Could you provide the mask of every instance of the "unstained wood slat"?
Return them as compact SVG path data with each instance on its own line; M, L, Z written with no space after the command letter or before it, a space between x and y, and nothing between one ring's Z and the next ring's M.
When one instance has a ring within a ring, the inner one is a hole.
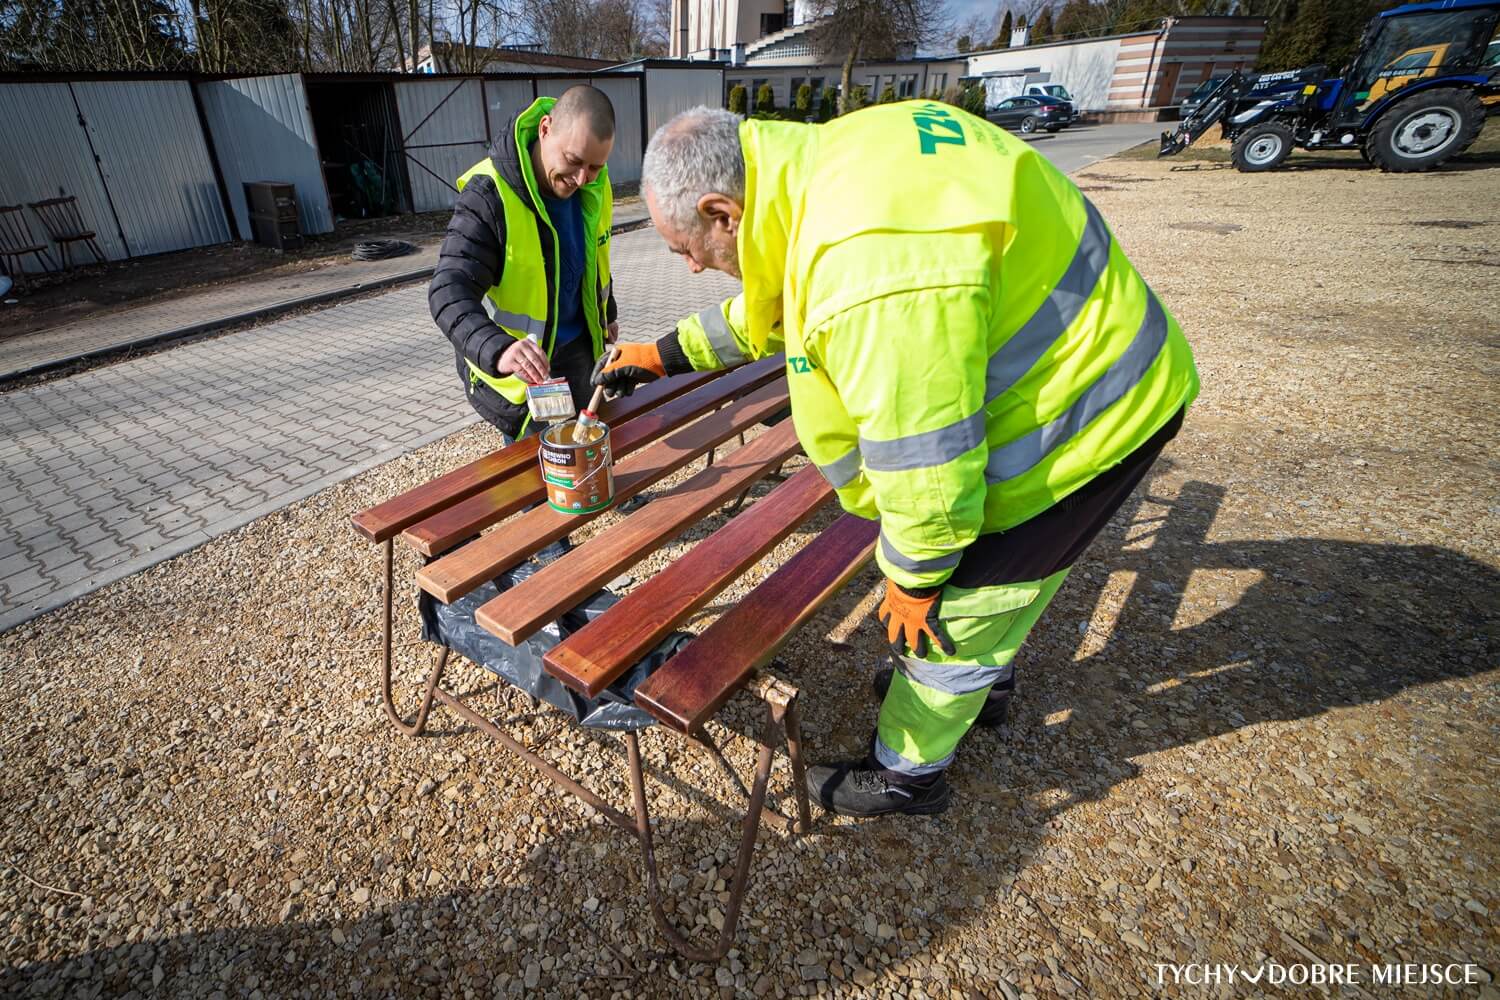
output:
M543 497L543 484L535 456L536 444L533 436L530 467L477 494L460 501L405 529L402 539L424 555L435 556ZM783 362L779 356L744 366L725 376L611 427L613 452L617 462L632 452L717 407L781 376Z
M476 622L512 645L525 639L657 548L678 535L717 506L749 489L754 483L801 449L789 420L778 425L658 499L477 609Z
M626 596L612 608L547 652L543 660L548 672L576 690L595 696L664 638L676 625L704 606L727 585L789 535L833 494L831 486L815 467L804 468L707 539Z
M416 574L422 589L448 604L552 542L586 524L598 514L565 514L542 505L517 517L501 529L492 532L428 564ZM783 380L764 387L656 443L614 467L615 503L623 502L738 433L785 407L788 394Z
M663 722L682 733L697 730L755 670L770 662L787 640L858 573L873 555L880 524L846 514L811 542L638 687L634 700Z
M386 541L410 526L447 506L482 491L512 475L536 466L537 441L532 435L375 506L353 515L351 519L354 529L366 539L377 543ZM721 371L690 374L656 381L636 391L633 395L608 403L602 418L611 423L622 422L701 386L722 375Z

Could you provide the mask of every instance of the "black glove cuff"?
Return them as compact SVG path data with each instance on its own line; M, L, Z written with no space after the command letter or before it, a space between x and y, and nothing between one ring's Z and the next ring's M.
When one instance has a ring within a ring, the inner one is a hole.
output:
M903 593L914 598L924 600L940 593L943 588L942 585L926 588L906 588L892 582L891 585L894 586Z
M674 376L688 373L695 370L682 349L679 340L679 332L675 330L659 339L656 344L662 362L663 368L667 376Z

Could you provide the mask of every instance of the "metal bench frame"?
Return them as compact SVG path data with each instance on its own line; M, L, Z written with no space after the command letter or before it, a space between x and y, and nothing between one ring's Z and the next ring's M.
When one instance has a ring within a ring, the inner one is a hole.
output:
M709 754L746 801L734 876L720 934L709 949L697 946L673 924L666 912L653 845L652 822L645 795L645 768L640 754L638 732L623 733L629 764L633 815L613 806L466 704L459 696L439 686L452 651L442 646L424 684L424 692L413 719L404 719L394 703L392 675L393 616L393 539L386 539L382 544L383 586L383 634L380 671L382 704L395 729L410 737L424 734L434 703L441 703L564 790L588 804L612 824L635 835L641 851L651 912L658 929L678 954L691 961L715 962L726 955L732 944L749 881L750 868L762 819L793 836L807 832L811 827L810 804L805 785L798 689L766 672L758 673L748 688L766 704L766 714L753 781L748 791L717 745L703 732L688 735ZM784 742L790 765L796 816L791 819L765 802L775 749Z

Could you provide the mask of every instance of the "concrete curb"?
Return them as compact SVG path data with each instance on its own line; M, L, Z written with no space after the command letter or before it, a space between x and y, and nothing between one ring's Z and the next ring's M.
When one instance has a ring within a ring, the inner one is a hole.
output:
M262 307L177 328L149 336L45 362L26 368L0 374L0 389L19 381L78 365L127 356L134 352L164 345L242 323L269 318L309 306L323 304L371 291L429 279L436 268L430 266L347 286L285 300ZM612 226L611 234L618 235L650 227L649 218Z

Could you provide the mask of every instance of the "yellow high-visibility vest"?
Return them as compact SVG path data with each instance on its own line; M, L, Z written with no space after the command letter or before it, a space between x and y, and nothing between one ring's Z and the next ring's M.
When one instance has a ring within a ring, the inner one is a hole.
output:
M515 138L519 161L535 213L500 174L488 156L455 181L460 191L478 174L491 178L502 200L506 230L500 282L486 291L484 304L490 319L517 340L533 334L551 359L561 270L555 262L551 276L546 271L542 248L543 228L552 248L552 261L558 261L558 238L538 194L528 149L537 138L538 122L555 105L555 98L539 98L516 119ZM595 180L578 189L584 226L585 266L581 287L596 290L596 295L584 294L583 311L596 359L603 351L611 282L609 243L612 223L612 192L606 167ZM469 360L470 382L483 382L515 405L525 403L525 382L516 376L492 377Z

